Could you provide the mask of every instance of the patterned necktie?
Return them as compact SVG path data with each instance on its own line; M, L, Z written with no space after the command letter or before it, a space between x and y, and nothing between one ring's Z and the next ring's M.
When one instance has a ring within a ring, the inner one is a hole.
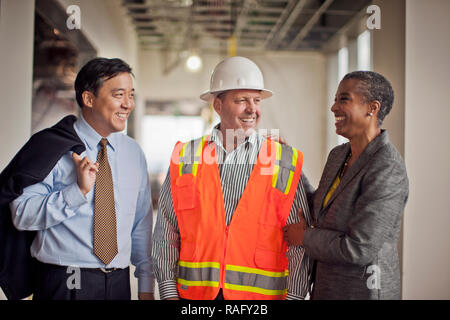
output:
M95 186L94 201L94 253L106 266L110 263L118 253L117 244L116 218L113 183L111 169L108 161L107 150L108 139L102 138L100 142L101 148L97 157L97 161L99 164L99 169L97 173Z

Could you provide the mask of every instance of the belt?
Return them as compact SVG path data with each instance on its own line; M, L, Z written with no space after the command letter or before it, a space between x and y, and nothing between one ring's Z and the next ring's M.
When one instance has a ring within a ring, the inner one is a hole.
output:
M80 268L72 266L64 266L51 264L43 263L39 261L38 262L39 264L46 268L54 268L67 270L67 268L77 268L82 271L99 272L101 272L107 274L117 271L125 270L129 268L130 267L124 268L86 268L82 267Z
M113 273L113 272L126 270L128 268L80 268L81 271L99 272L101 272L106 274Z
M117 270L124 270L120 268L98 268L98 270L102 271L104 273L109 273L113 272Z

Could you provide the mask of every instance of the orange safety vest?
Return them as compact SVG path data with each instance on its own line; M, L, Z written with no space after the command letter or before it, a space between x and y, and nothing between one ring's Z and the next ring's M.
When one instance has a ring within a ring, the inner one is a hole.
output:
M242 300L285 299L287 293L286 282L288 271L287 246L283 239L282 227L286 224L300 177L303 160L303 154L294 148L269 140L264 142L241 198L233 215L231 223L227 226L225 222L225 209L214 143L208 143L208 135L186 143L177 142L172 155L170 169L172 199L179 226L181 244L178 265L177 289L180 297L195 300L207 300L214 299L222 287L224 299Z

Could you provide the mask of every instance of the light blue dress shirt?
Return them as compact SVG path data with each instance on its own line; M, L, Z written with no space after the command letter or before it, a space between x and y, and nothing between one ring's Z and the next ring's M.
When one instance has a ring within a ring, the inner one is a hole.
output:
M150 199L150 188L145 157L139 145L132 139L122 133L112 133L108 138L107 154L113 177L117 227L118 254L106 267L93 253L94 188L84 197L78 186L76 171L71 151L64 155L58 162L46 178L41 182L25 188L23 194L13 201L10 205L14 225L20 230L34 230L38 231L31 247L31 255L40 261L45 263L66 266L74 266L88 268L112 267L125 268L131 263L136 266L135 275L138 279L138 292L153 292L153 274L151 260L152 211ZM86 156L95 162L100 147L99 143L102 137L81 117L74 123L74 129L87 149L81 156Z

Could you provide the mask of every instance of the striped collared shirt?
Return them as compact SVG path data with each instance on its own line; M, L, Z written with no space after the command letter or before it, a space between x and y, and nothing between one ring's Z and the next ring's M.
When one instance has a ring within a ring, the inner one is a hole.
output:
M161 188L158 215L153 240L152 256L154 265L155 275L159 284L160 298L165 299L178 296L176 287L177 269L177 263L179 258L180 238L176 215L173 208L170 181L170 169ZM242 143L230 152L226 151L223 145L220 131L215 127L209 137L208 143L215 143L225 209L226 225L230 224L234 212L242 195L265 138L255 132ZM289 262L289 274L287 282L287 299L302 299L307 295L310 273L310 263L308 257L304 255L304 249L300 247L289 247L287 255ZM301 207L309 225L310 215L302 179L298 185L294 200L288 219L287 224L299 223L297 210Z

